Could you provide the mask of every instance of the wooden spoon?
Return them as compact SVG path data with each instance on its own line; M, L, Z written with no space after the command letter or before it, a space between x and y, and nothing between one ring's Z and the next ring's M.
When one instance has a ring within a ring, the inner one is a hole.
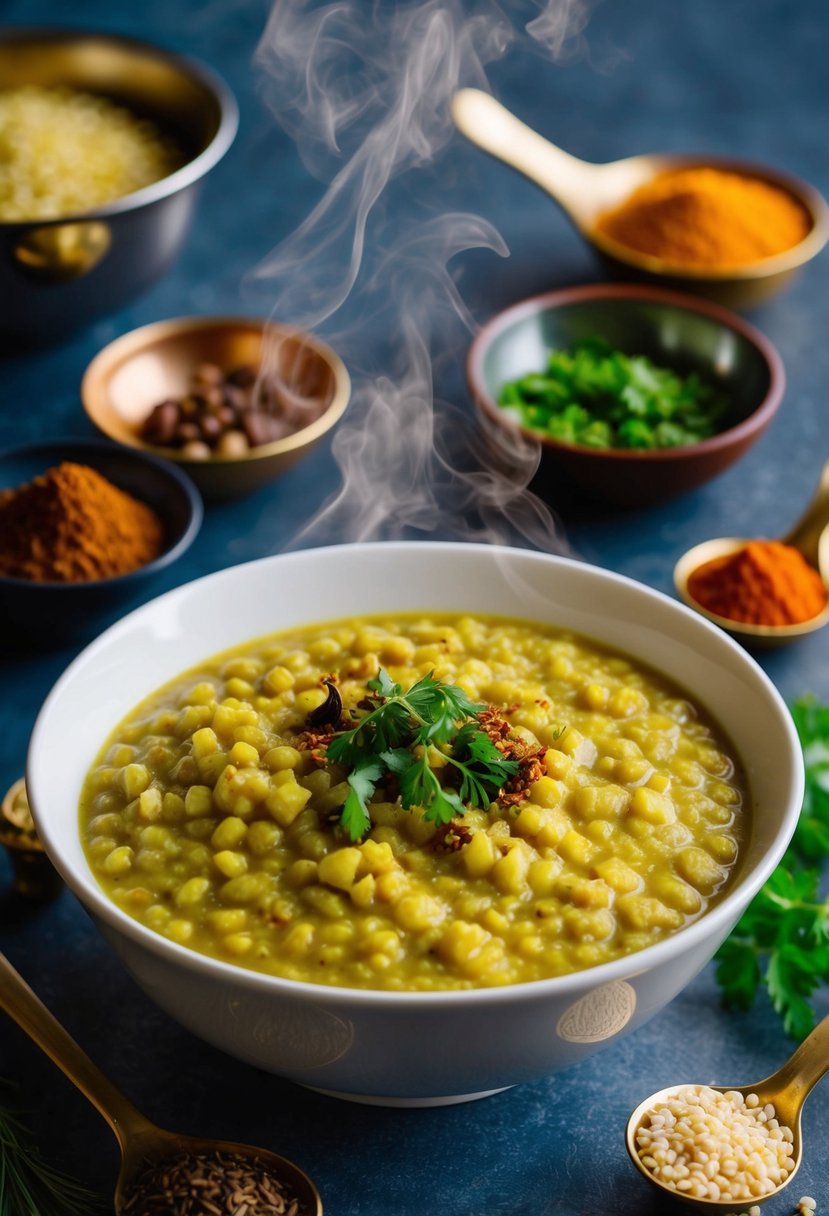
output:
M817 253L829 238L829 208L820 194L806 182L761 166L724 158L659 154L638 155L604 164L588 163L567 153L524 124L487 92L466 88L454 94L451 109L455 125L472 142L526 176L547 192L563 209L583 237L595 249L612 273L631 279L646 279L701 294L731 307L750 307L775 294L786 284L794 272ZM811 216L813 227L804 240L786 252L735 270L685 269L623 246L594 228L599 214L620 204L634 191L662 171L703 164L767 179L797 197Z

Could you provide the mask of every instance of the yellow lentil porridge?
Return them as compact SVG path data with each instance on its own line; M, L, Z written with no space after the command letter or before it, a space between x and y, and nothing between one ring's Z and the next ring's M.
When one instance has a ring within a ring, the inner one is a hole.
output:
M86 780L81 803L81 830L90 866L109 898L141 923L178 944L267 974L350 987L427 991L521 983L581 970L648 947L695 920L727 888L748 830L746 786L721 732L680 690L641 664L572 633L518 621L435 615L333 622L264 639L207 661L155 693L115 730ZM349 788L346 769L329 761L308 721L337 687L344 713L356 721L379 672L406 688L426 675L460 688L489 711L533 758L521 793L472 808L449 824L432 823L417 806L404 810L393 784L372 791L368 833L352 840L339 821Z

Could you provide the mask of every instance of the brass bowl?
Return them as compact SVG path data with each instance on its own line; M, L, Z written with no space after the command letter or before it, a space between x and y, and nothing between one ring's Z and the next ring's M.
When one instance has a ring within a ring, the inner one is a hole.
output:
M350 379L344 364L332 350L313 335L261 319L196 317L165 320L139 328L117 339L96 355L84 374L81 391L84 408L97 428L116 442L163 456L185 469L207 499L234 498L262 487L298 462L340 419L350 399ZM176 448L151 446L140 437L141 424L155 405L167 398L182 398L189 390L191 374L200 363L211 362L227 370L243 364L259 364L265 356L272 360L299 395L324 398L326 410L309 425L281 439L255 447L238 456L213 456L205 460L189 458Z
M202 65L146 43L114 35L65 30L7 29L0 36L0 87L38 86L71 88L100 95L153 122L182 149L185 160L179 169L146 187L79 214L0 223L0 335L36 343L61 338L96 317L115 310L148 287L166 270L180 249L190 225L201 181L227 151L237 131L238 113L234 98L221 79Z
M675 589L678 595L686 604L711 621L749 649L757 651L775 649L806 636L829 624L829 601L818 615L799 622L786 625L769 625L753 624L724 617L709 610L692 596L688 586L690 577L696 569L708 561L729 556L738 552L750 543L751 538L729 537L708 540L694 546L683 554L675 564L673 575ZM826 532L826 547L829 552L829 527Z

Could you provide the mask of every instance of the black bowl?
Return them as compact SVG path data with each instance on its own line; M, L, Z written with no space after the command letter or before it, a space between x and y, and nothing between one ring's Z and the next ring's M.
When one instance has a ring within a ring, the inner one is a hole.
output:
M140 592L142 583L148 582L178 559L189 548L200 528L204 509L198 492L187 476L168 461L101 440L68 439L23 446L0 454L0 490L19 487L66 460L93 468L115 486L151 506L165 527L165 545L157 559L121 576L81 582L36 581L0 576L0 618L16 632L47 643L64 642L74 637L94 635L98 621L115 606Z

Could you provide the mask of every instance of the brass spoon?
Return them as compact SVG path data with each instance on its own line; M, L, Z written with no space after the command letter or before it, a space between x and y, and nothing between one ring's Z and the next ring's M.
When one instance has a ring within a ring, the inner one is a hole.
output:
M801 1164L803 1151L801 1128L802 1109L810 1092L829 1069L829 1017L825 1017L817 1026L782 1067L765 1079L749 1086L709 1086L717 1092L724 1093L735 1091L746 1097L753 1092L759 1098L761 1107L769 1103L773 1104L779 1124L791 1129L793 1136L792 1169L786 1179L767 1195L746 1200L712 1200L698 1199L677 1191L653 1176L639 1158L636 1143L636 1134L647 1113L676 1090L679 1086L673 1086L654 1093L637 1106L628 1120L625 1139L627 1150L634 1164L643 1176L663 1193L694 1207L696 1211L722 1212L746 1209L749 1205L760 1204L778 1195L792 1180Z
M730 159L661 154L639 155L603 164L582 161L556 146L519 120L489 93L467 87L454 94L451 110L456 127L476 145L506 163L540 186L560 205L581 234L617 277L646 279L701 294L730 307L751 307L779 292L799 267L816 255L829 238L829 208L820 193L804 181L761 166ZM701 163L764 178L798 198L812 218L812 228L803 241L783 253L740 268L720 272L706 268L681 268L624 246L594 228L599 214L622 203L632 192L663 171Z
M114 1196L115 1216L122 1213L138 1170L146 1163L182 1152L210 1155L225 1153L247 1158L257 1167L272 1173L282 1181L299 1202L299 1216L322 1216L322 1203L316 1187L307 1175L294 1163L265 1149L227 1141L190 1137L162 1129L151 1122L123 1095L91 1060L47 1009L5 957L0 953L0 1006L63 1071L107 1120L119 1143L122 1159Z
M748 544L750 538L722 537L703 542L693 547L681 556L674 567L674 585L680 598L734 637L756 648L770 648L797 639L825 626L829 621L829 601L822 611L808 620L790 625L756 625L731 620L708 611L691 596L688 589L688 581L693 571L705 562L734 553ZM808 562L819 572L824 583L829 590L829 459L823 465L816 490L804 513L782 540L800 551Z

